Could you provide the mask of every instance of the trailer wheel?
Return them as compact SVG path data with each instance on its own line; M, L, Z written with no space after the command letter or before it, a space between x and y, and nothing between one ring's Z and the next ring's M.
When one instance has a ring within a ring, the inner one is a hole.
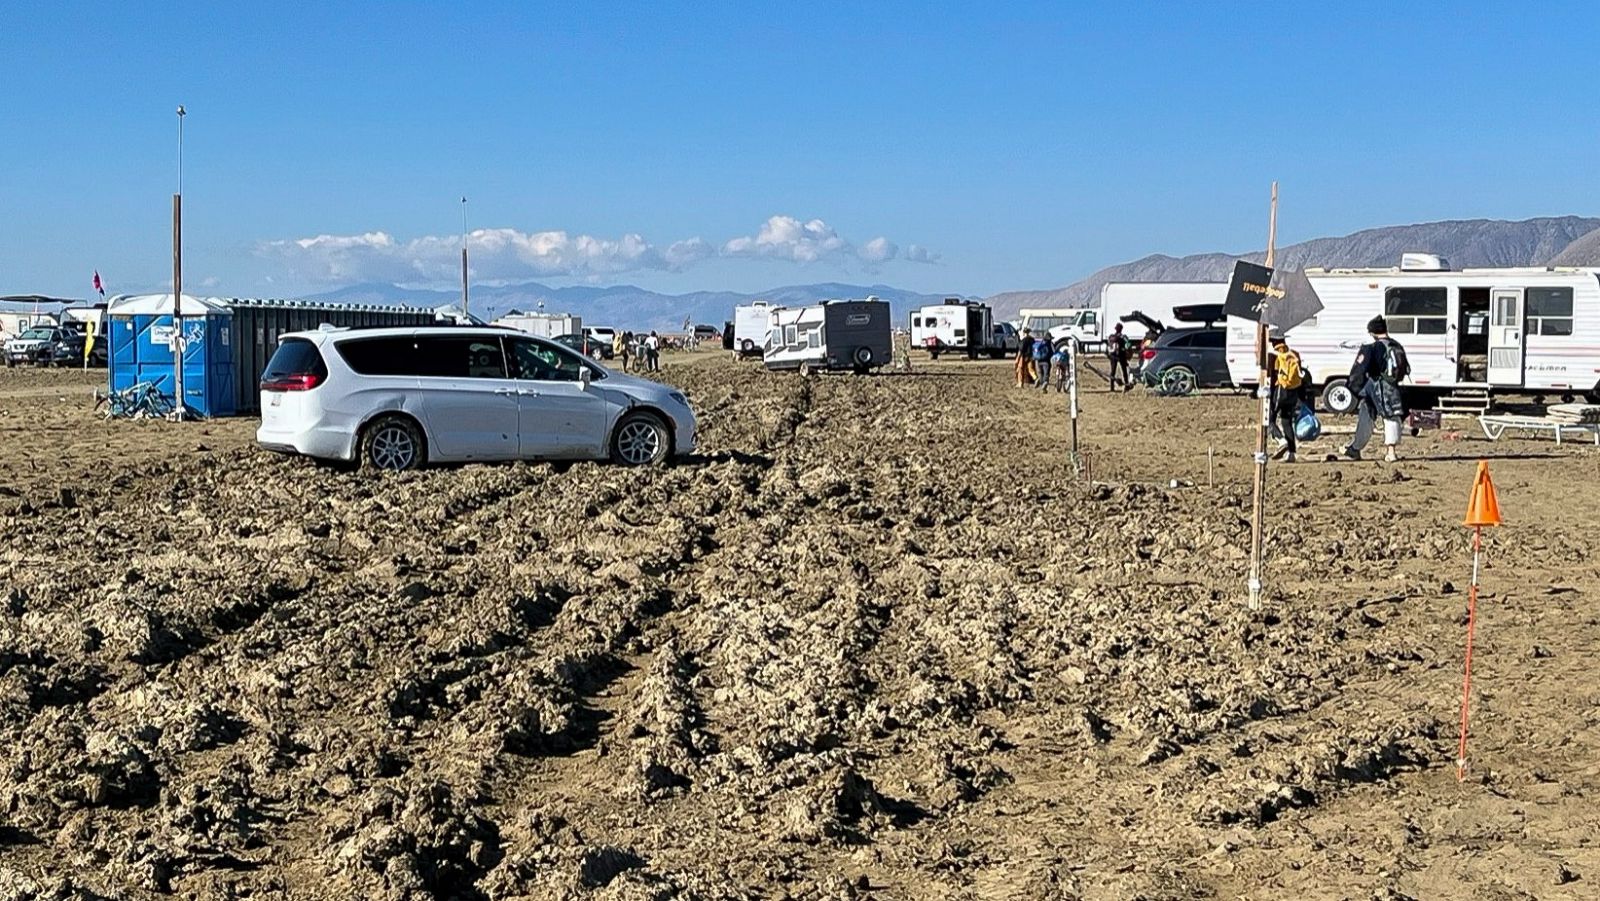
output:
M852 355L853 362L857 367L866 368L871 366L873 362L873 354L871 348L866 346L860 346L855 349Z
M742 339L740 346L741 353L748 355L754 350L754 344L752 340L747 338L748 339Z
M1357 405L1357 396L1349 389L1346 379L1332 379L1325 385L1320 398L1321 405L1325 410L1338 414L1347 414L1353 412Z

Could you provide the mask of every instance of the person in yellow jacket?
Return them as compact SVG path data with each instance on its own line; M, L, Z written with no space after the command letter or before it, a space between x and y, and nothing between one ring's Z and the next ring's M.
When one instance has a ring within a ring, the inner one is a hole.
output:
M1274 453L1274 459L1281 459L1292 463L1296 460L1297 442L1295 423L1298 416L1305 379L1299 354L1289 347L1284 336L1274 331L1270 338L1269 371L1271 375L1271 404L1274 418L1282 434L1283 445Z
M1020 334L1019 346L1015 371L1015 387L1032 386L1036 380L1031 354L1033 342L1030 330L1024 328Z

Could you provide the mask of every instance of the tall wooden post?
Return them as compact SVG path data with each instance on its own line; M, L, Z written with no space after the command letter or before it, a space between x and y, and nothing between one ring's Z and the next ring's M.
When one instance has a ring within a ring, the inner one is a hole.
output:
M463 195L462 200L463 230L462 236L463 240L461 254L462 297L461 304L463 318L470 316L469 309L467 231L466 206L467 200Z
M1264 534L1264 514L1267 464L1268 460L1267 446L1271 411L1271 383L1268 368L1268 324L1264 316L1258 323L1256 337L1256 353L1258 365L1259 416L1257 426L1251 538L1251 558L1248 584L1249 596L1249 607L1252 611L1261 609L1261 580ZM1274 266L1278 189L1277 181L1272 182L1268 238L1265 265L1269 268Z

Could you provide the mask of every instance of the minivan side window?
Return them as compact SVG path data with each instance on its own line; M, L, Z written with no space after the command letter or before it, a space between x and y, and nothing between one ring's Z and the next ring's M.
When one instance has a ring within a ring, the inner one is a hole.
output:
M416 340L411 336L404 336L356 339L338 342L335 346L339 355L355 373L366 375L414 376L420 374L417 364Z
M507 377L506 362L498 336L416 336L415 374L427 377L503 379Z
M511 349L512 377L527 380L550 381L577 381L585 364L574 355L561 349L530 340L513 338L508 340Z

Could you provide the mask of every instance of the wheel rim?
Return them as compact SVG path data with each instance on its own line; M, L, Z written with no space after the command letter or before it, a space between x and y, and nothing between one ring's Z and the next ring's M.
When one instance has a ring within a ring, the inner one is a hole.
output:
M371 461L379 468L389 470L401 470L409 468L415 461L417 449L415 440L407 429L397 425L384 425L374 434L371 449Z
M648 422L634 421L624 425L618 435L617 442L618 450L624 461L630 464L641 464L653 461L662 449L662 438L658 428Z
M1191 373L1181 368L1168 372L1164 379L1169 391L1174 394L1186 395L1192 392L1194 388L1194 379Z
M1351 406L1352 395L1349 389L1342 384L1329 389L1327 397L1327 402L1330 409L1339 412L1346 412Z

